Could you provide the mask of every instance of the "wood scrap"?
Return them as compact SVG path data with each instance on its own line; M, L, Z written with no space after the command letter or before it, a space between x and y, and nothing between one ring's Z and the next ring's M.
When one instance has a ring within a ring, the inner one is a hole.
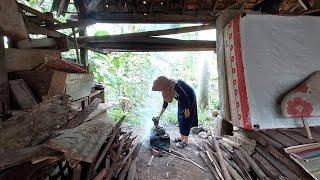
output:
M1 16L0 30L1 34L9 37L16 41L26 39L28 38L28 34L26 29L25 26L22 15L18 11L18 9L17 4L15 0L7 0L3 1L4 0L0 1L0 18Z
M273 179L278 179L281 175L279 171L269 162L261 155L258 153L254 153L252 157L253 157L253 158L259 166L266 174L269 177Z
M113 128L111 137L109 139L107 144L105 148L99 157L94 166L93 171L94 172L96 172L102 161L106 155L109 149L112 144L114 139L118 133L119 131L119 129L125 118L125 116L123 116L117 123L114 128Z
M221 178L216 170L216 168L215 170L213 166L208 160L208 159L203 152L199 152L199 155L201 159L206 165L212 174L217 180Z
M42 156L50 156L50 155L54 156L54 151L47 146L43 145L37 145L35 146L30 147L14 150L10 150L0 151L0 159L1 157L0 166L0 170L1 170L20 164L25 162L30 161L34 158Z
M246 151L240 148L240 152L243 154L246 159L248 163L249 163L253 170L261 180L265 179L269 179L263 171L256 163Z
M219 161L222 171L224 178L224 179L229 180L231 180L232 179L227 168L226 162L225 161L223 157L223 155L216 139L214 138L212 138L212 141L215 149L217 153L217 157Z
M0 150L4 150L17 149L40 144L44 142L56 131L63 129L67 127L67 123L72 120L76 113L70 106L69 96L63 95L58 95L50 98L37 105L32 107L29 112L23 113L13 117L4 122L0 126L0 130L2 134L0 137Z
M193 164L202 170L206 172L207 172L207 170L201 166L190 159L189 158L185 158L175 154L171 153L172 152L163 151L164 153L169 155L172 156L176 157L182 160L189 162Z
M22 79L18 79L16 80L10 80L9 83L11 95L12 98L15 103L15 106L21 109L26 109L38 104L37 100L36 99L31 91L24 81Z
M136 161L138 159L135 158L132 162L130 168L128 172L127 179L128 180L134 180L136 173L136 166L137 168Z
M98 152L107 137L111 134L114 123L112 120L105 118L95 119L88 122L82 124L76 128L59 131L60 135L54 138L49 141L51 148L55 149L64 153L67 158L73 159L90 163L93 163Z
M95 100L90 103L88 107L87 107L79 114L75 117L73 121L72 121L68 124L68 128L72 128L76 127L84 122L87 117L95 110L102 101L103 100L99 99L96 98Z

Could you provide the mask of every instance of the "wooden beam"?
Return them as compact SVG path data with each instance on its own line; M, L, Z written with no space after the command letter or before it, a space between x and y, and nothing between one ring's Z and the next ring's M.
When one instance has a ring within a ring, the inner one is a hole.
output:
M91 19L86 19L88 20L71 21L67 21L66 23L58 24L55 25L51 28L54 30L65 29L79 27L77 28L85 27L89 25L91 25L95 23L95 21Z
M86 40L91 41L99 41L105 39L115 38L122 39L134 37L134 38L143 37L159 36L176 34L193 32L198 31L213 29L215 28L215 25L213 24L208 24L206 25L192 26L186 27L169 29L161 30L150 31L133 33L124 34L114 35L105 36L93 37L95 36L89 37L85 37Z
M110 51L131 52L146 52L169 51L210 51L214 50L216 46L215 41L209 41L187 40L181 40L166 38L144 38L142 39L119 40L118 39L114 40L109 40L101 42L88 42L87 44L88 48L98 49L106 51ZM69 48L72 48L71 44Z
M46 35L50 37L61 38L66 36L65 34L52 30L49 29L45 27L39 26L33 23L29 22L27 24L28 30L30 34L39 34Z
M14 0L1 0L0 3L0 15L1 19L0 28L0 32L1 36L7 36L13 40L15 41L20 40L26 39L28 38L28 34L26 30L22 15L19 13L16 1Z
M101 1L102 0L91 0L87 6L86 9L87 9L87 13L91 13L97 6Z
M86 18L89 19L94 19L98 22L103 23L162 23L194 23L214 23L216 19L216 17L211 15L179 15L157 14L145 15L135 14L137 15L129 14L115 14L97 13L93 13L88 15Z
M17 42L17 44L18 48L23 49L43 48L47 48L59 50L64 51L68 51L68 43L66 38L45 38L41 39L28 39L20 41Z
M27 70L31 70L39 65L44 63L46 61L56 61L61 59L61 56L60 51L55 50L39 49L16 49L10 48L4 50L4 58L6 62L7 71L9 72Z
M23 4L19 3L18 3L21 9L23 9L23 10L32 14L35 15L40 18L51 22L60 24L61 22L58 20L49 16L48 15L48 14L43 13L37 10Z
M306 10L311 10L312 8L308 1L306 0L298 0L302 7Z

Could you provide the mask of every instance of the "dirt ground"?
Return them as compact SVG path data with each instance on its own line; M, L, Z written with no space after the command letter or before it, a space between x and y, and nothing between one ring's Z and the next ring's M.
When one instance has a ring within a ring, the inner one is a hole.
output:
M138 175L139 179L144 180L160 180L165 179L182 180L207 180L212 179L211 174L202 170L189 162L187 162L172 156L165 155L162 157L156 157L154 158L150 167L147 165L152 156L147 142L142 142L142 146L139 153L137 161L137 167ZM171 141L171 148L185 155L193 161L207 169L200 158L197 150L191 139L193 139L198 143L203 140L197 135L190 135L190 141L188 146L184 149L180 149L176 148L174 143ZM169 134L171 139L174 139L175 137L179 137L179 131L178 127L170 124L163 125ZM135 133L139 133L139 129L135 127L134 129Z

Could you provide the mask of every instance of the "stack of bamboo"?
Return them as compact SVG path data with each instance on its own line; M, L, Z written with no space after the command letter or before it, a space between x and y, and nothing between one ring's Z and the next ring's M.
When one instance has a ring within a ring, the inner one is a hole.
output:
M259 148L256 147L255 141L247 138L245 143L239 143L233 139L237 136L229 137L225 138L209 136L203 144L197 145L198 149L200 150L199 154L204 163L205 163L212 174L217 180L222 179L230 180L235 179L239 180L250 179L279 179L287 177L277 172L272 166L268 166L268 163L264 162L264 158L262 158L258 152Z

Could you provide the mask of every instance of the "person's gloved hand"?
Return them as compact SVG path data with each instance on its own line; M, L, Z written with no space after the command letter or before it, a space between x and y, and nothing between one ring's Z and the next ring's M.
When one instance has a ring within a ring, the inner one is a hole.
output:
M189 109L185 109L184 114L185 118L189 118L190 117L190 113Z

